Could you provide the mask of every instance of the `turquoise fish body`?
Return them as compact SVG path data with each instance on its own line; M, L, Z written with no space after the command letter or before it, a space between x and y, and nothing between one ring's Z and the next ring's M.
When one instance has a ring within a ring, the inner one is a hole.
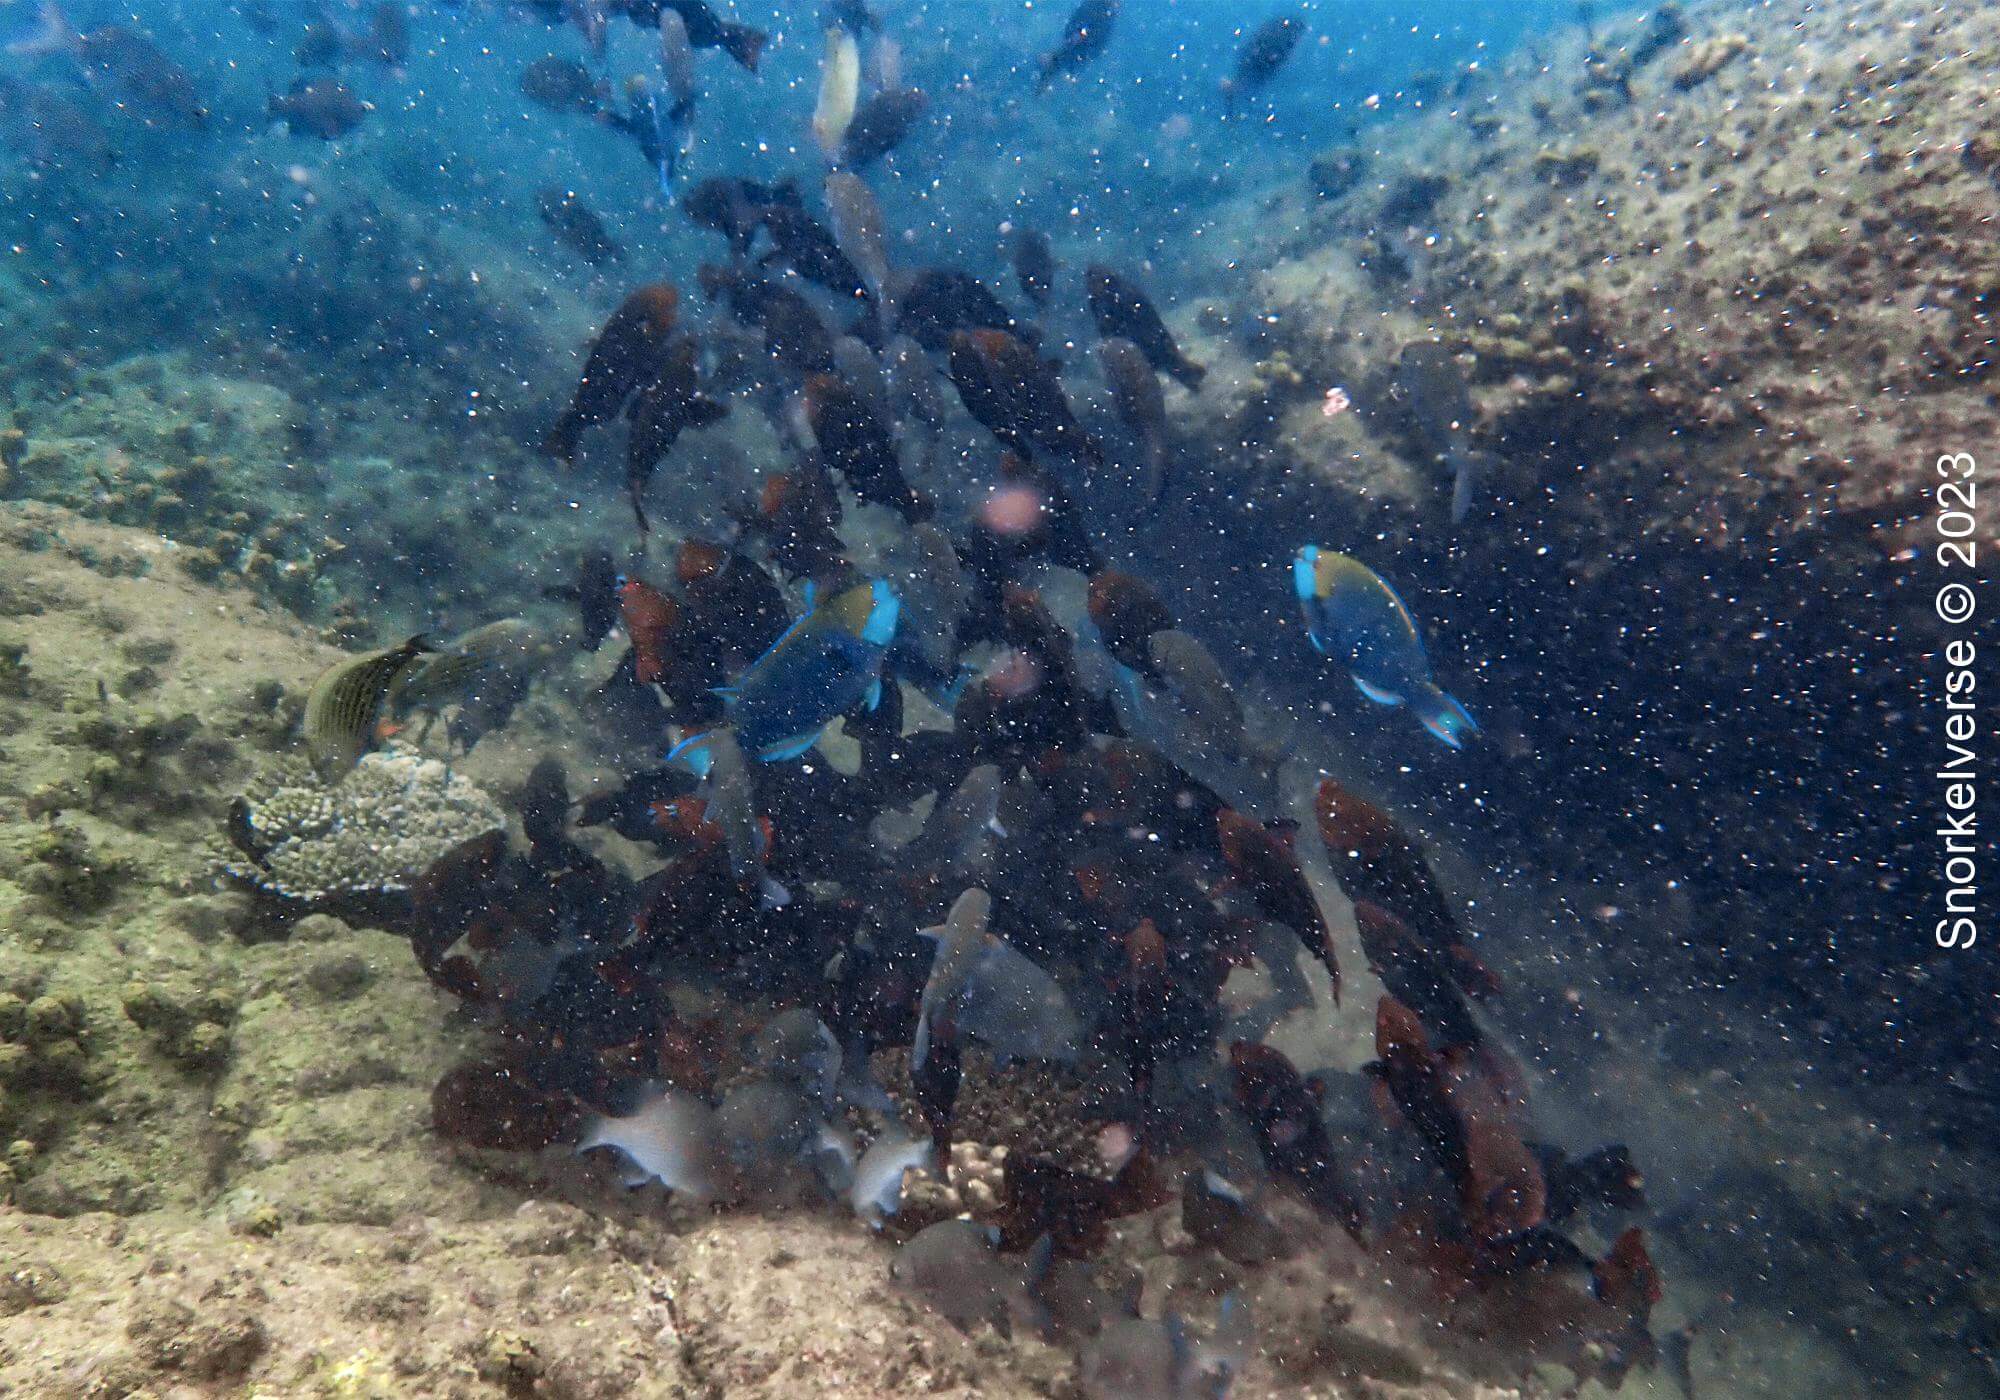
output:
M832 720L866 700L871 709L880 697L882 661L895 637L900 603L888 583L878 580L855 586L816 603L809 592L806 611L733 684L722 689L726 724L746 754L765 763L799 757L812 747ZM668 755L668 761L681 760L700 774L708 769L711 732L684 738Z
M1359 561L1338 552L1309 545L1301 548L1293 561L1294 587L1301 604L1310 640L1317 651L1347 668L1357 688L1374 703L1390 706L1407 704L1426 729L1451 748L1461 748L1464 736L1478 727L1461 704L1437 686L1413 616L1389 584Z

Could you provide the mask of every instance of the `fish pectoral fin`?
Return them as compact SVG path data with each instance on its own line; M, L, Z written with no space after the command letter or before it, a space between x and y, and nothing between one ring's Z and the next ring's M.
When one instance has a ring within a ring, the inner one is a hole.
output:
M1316 629L1309 629L1307 634L1310 643L1317 652L1323 655L1328 653L1328 646Z
M883 694L882 680L878 677L873 680L864 696L864 704L871 713L879 708Z
M1404 698L1401 694L1369 683L1358 676L1351 677L1358 690L1370 701L1376 704L1386 706L1396 706L1403 704Z

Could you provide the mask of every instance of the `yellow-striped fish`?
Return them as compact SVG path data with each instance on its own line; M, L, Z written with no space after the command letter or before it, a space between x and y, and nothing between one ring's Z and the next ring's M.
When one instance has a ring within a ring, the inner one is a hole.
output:
M307 697L302 727L311 763L328 781L345 774L373 745L387 694L406 668L433 649L421 634L395 646L338 662L317 677Z

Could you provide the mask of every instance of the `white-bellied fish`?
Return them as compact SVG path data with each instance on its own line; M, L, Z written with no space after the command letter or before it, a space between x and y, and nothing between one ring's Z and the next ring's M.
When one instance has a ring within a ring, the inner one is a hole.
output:
M1178 1313L1170 1312L1157 1322L1135 1315L1110 1322L1080 1353L1078 1381L1088 1400L1223 1400L1241 1370L1254 1334L1248 1309L1234 1293L1225 1295L1216 1328L1205 1342L1192 1339Z
M985 890L974 888L966 890L953 905L943 926L918 931L938 945L920 1001L918 1024L911 1054L912 1073L922 1071L938 1024L948 1019L957 1035L970 1036L1004 1059L1074 1060L1082 1027L1057 979L988 929L992 900Z
M881 1231L888 1217L898 1214L905 1176L910 1170L929 1170L933 1161L933 1143L927 1138L914 1138L893 1132L877 1139L860 1158L855 1168L849 1199L854 1211L872 1230Z
M1372 702L1387 706L1407 704L1428 731L1454 749L1462 747L1464 736L1478 727L1464 707L1437 685L1412 613L1387 582L1358 560L1336 551L1310 545L1302 547L1294 559L1294 585L1304 613L1309 638L1318 652L1347 667L1357 688Z
M898 596L884 580L860 583L818 603L809 584L806 611L731 685L720 689L726 726L746 754L766 763L799 757L810 749L833 720L864 701L872 708L880 701L882 660L895 638L899 608ZM667 756L704 776L712 765L711 748L717 731L708 731L682 739Z
M714 1199L722 1192L726 1165L721 1155L715 1114L704 1101L685 1091L668 1088L650 1094L629 1116L599 1116L588 1121L576 1149L579 1154L605 1147L617 1149L632 1166L625 1183L634 1187L656 1180L679 1195L685 1195L699 1203Z

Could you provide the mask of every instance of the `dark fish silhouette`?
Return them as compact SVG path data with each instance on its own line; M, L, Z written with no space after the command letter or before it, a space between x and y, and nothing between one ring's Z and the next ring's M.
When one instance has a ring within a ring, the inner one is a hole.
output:
M827 228L800 207L783 203L766 206L759 221L774 245L761 261L776 261L790 267L800 277L839 296L865 300L868 294L866 281Z
M1102 466L1104 460L1101 443L1078 424L1054 369L1021 341L1002 330L954 331L950 337L950 375L969 413L1006 445L1025 457L1038 450Z
M736 321L763 331L765 349L779 364L800 378L834 369L834 336L821 314L806 297L777 281L705 264L696 274L706 296L724 301Z
M860 103L845 134L840 151L842 165L857 170L863 169L899 146L925 114L929 101L923 92L913 87L877 92Z
M77 35L51 4L46 10L50 41L72 54L92 88L108 89L120 96L146 124L185 128L205 128L210 115L188 70L169 56L142 32L124 25L108 25ZM36 40L26 52L36 51L43 40Z
M546 110L562 115L600 116L610 95L608 85L597 78L583 65L571 59L550 55L537 60L523 70L519 82L521 93Z
M1171 375L1191 391L1198 389L1206 369L1186 359L1151 301L1135 283L1106 267L1094 265L1085 270L1088 303L1099 334L1107 339L1122 338L1135 345L1155 369Z
M679 15L685 26L689 44L696 49L719 47L747 71L755 72L770 37L767 32L748 25L721 19L705 0L617 0L613 7L643 29L656 30L662 10L671 10Z
M693 185L682 198L682 209L693 223L720 233L728 239L732 253L739 258L746 255L767 210L773 206L803 207L802 198L795 184L788 180L771 186L735 177L709 177Z
M1118 0L1081 0L1068 19L1061 41L1041 62L1038 89L1045 89L1056 77L1077 71L1100 56L1111 39L1119 11Z
M934 353L948 350L954 331L983 329L1007 331L1026 330L998 299L978 278L957 269L928 268L915 271L901 288L897 301L897 329Z
M562 244L594 266L623 260L623 248L614 240L601 218L572 191L550 188L540 192L536 198L539 217Z
M807 417L825 464L839 472L860 499L890 506L912 522L927 518L933 510L932 503L905 480L889 428L851 386L830 374L815 374L806 383Z
M678 291L668 283L654 283L632 292L608 321L593 344L573 402L544 438L543 449L566 464L572 462L584 429L615 420L635 393L663 370L678 312Z
M629 410L630 426L627 449L627 489L641 534L651 530L642 502L644 488L658 464L686 428L710 426L728 414L728 405L699 393L695 342L684 338L673 344L657 377L640 389Z
M1239 50L1233 75L1223 81L1222 88L1227 110L1233 114L1240 99L1261 89L1271 81L1289 60L1305 31L1304 21L1292 16L1281 16L1269 20L1254 30Z
M269 119L283 123L292 135L311 135L327 141L338 139L356 130L375 109L372 103L362 100L343 83L331 78L296 81L286 93L272 96L267 105Z
M1024 227L1015 230L1011 242L1012 265L1020 290L1038 308L1045 306L1051 294L1057 265L1050 239L1040 231Z

